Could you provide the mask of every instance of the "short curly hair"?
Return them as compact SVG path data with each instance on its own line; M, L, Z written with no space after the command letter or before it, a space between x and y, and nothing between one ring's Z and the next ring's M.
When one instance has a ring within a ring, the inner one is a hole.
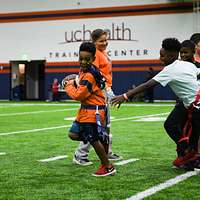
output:
M193 51L195 51L195 43L193 41L189 40L184 40L181 44L181 49L182 47L189 48Z
M93 57L94 55L95 57L96 49L96 48L94 44L90 42L84 42L80 45L79 52L82 51L86 51L91 53Z
M179 52L181 48L181 44L178 39L174 38L167 38L163 40L162 43L162 48L166 50L166 51L175 52Z

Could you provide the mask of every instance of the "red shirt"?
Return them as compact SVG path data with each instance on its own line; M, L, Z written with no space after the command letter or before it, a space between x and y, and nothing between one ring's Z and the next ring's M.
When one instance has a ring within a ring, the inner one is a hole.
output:
M52 92L54 93L58 93L59 88L59 84L57 83L53 83L52 86Z

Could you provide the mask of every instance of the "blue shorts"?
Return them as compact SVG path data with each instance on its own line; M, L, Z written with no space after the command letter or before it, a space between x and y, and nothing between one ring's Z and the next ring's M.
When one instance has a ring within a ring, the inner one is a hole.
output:
M81 140L85 143L89 142L92 143L99 140L99 134L97 128L97 124L95 123L80 123L76 121L74 121L69 131L72 133L77 134L78 134Z

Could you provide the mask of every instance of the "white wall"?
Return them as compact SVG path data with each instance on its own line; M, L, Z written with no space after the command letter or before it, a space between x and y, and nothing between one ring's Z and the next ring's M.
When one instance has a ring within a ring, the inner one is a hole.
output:
M76 61L78 58L70 55L77 51L80 44L79 42L61 44L65 41L65 34L70 35L76 31L79 30L83 32L83 26L85 26L87 30L93 30L97 28L102 28L111 29L113 23L115 27L121 27L124 22L124 28L128 28L131 32L131 39L136 41L110 41L109 50L112 51L111 55L111 59L116 60L151 59L157 59L160 46L162 40L167 37L176 37L182 41L189 38L192 33L192 14L170 14L165 15L159 15L123 17L107 18L84 19L74 20L65 20L53 21L37 22L15 23L0 24L0 41L1 47L0 62L7 62L10 60L22 60L25 54L29 60L45 59L50 62L57 61ZM114 52L119 52L122 50L127 50L127 52L133 51L132 56L129 52L126 56L115 55ZM148 55L142 55L142 50L148 50ZM141 51L141 56L135 54L137 50ZM126 30L124 38L129 38ZM59 52L59 57L54 56ZM66 56L62 57L62 56L65 52ZM81 33L77 35L81 37ZM53 56L49 56L51 52Z
M109 48L112 60L133 60L154 59L158 59L161 42L165 37L176 37L182 41L183 40L188 39L193 32L193 13L186 13L182 14L164 14L131 16L111 17L98 18L65 20L44 21L24 22L20 22L0 23L0 42L1 48L0 59L0 63L4 62L7 63L11 60L23 60L21 59L36 60L45 59L49 62L72 61L77 61L77 57L72 55L78 51L80 42L72 42L66 43L66 36L73 34L78 38L82 39L83 31L84 33L83 26L87 30L93 30L97 28L105 28L110 30L115 29L115 34L114 39L116 39L116 30L117 26L121 31L119 31L118 39L123 37L122 36L122 25L124 25L124 39L137 40L135 41L110 41ZM75 8L78 1L70 0L45 1L31 0L0 0L0 12L9 12L45 10L51 10ZM140 1L126 0L122 1L118 0L80 0L81 6L90 7L106 6L139 5L150 3L155 3L168 2L170 1L153 0L146 0ZM120 51L126 51L127 55L122 55ZM88 35L86 31L86 39L88 39Z

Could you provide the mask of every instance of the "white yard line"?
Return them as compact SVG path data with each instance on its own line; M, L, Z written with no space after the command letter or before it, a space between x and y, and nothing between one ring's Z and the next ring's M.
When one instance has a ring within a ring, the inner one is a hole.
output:
M67 155L63 155L59 156L51 157L50 158L38 160L40 162L48 162L58 160L64 159L68 157Z
M25 130L21 131L17 131L4 133L0 133L0 136L13 135L14 134L29 133L43 131L55 129L66 128L72 126L70 125L64 125L62 126L52 127L37 129Z
M62 112L70 110L77 110L77 108L69 108L67 109L52 110L44 110L36 111L26 112L12 113L8 113L0 114L0 117L10 116L23 115L29 115L41 113L47 113L58 112Z
M129 163L132 162L138 161L140 159L134 158L133 159L123 160L115 163L114 165L124 165Z
M137 194L132 196L129 198L126 199L128 200L139 200L144 199L144 198L152 195L162 190L172 186L180 182L185 180L190 177L194 176L200 173L200 171L189 171L191 172L187 172L181 175L177 176L174 178L170 179L165 182L152 187L142 192L137 193Z
M8 132L4 133L0 133L0 136L11 135L15 134L28 133L42 131L50 130L55 129L70 127L72 125L64 125L62 126L52 127L37 129L26 130L20 131ZM143 116L145 115L141 116L137 116L125 118L114 119L110 121L114 122L116 121L131 120L141 118L147 117L158 116L162 115L166 115L169 113L161 113L159 114L149 115Z
M154 103L156 104L152 104L146 103L148 104L142 103L138 104L123 104L120 106L124 107L122 106L129 107L169 107L170 106L171 107L175 105L175 103L173 104L160 104Z
M6 153L4 152L0 152L0 157L2 155L6 155Z
M156 114L147 115L139 116L130 117L115 119L111 120L111 122L117 121L130 120L143 118L148 117L160 116L164 115L168 115L170 113L168 112L164 113Z
M80 106L80 103L40 103L34 104L36 103L0 103L0 107L5 108L3 107L7 107L22 106L20 107L25 106L23 107L28 106ZM152 104L146 103L147 104L143 103L131 104L125 104L127 103L120 105L123 107L141 107L139 106L148 107L163 107L174 106L175 104L176 103L164 104L160 104L156 103Z
M24 107L28 106L26 107L33 106L66 106L64 107L69 106L80 106L80 104L78 103L40 103L36 104L32 103L18 103L20 104L16 103L0 103L0 108L3 107L1 108L10 107L16 107L14 106L19 107Z

